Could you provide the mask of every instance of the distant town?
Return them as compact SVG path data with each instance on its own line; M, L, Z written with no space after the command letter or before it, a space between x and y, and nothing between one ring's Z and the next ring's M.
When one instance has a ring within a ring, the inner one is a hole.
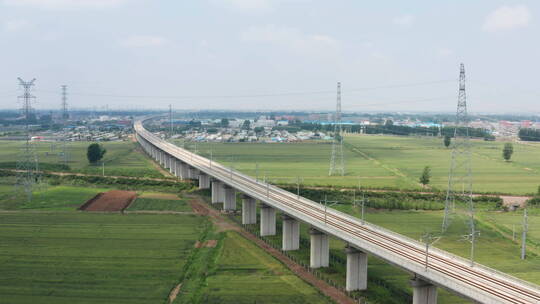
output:
M149 129L165 138L181 139L198 142L263 142L267 143L296 142L311 140L332 140L334 131L334 113L279 113L209 112L183 112L179 113L153 113L157 115L162 114L162 118L149 125ZM52 111L34 115L30 126L34 131L33 141L126 141L132 131L133 117L148 113L132 112L115 112L101 113L81 111L74 111L68 119L62 121ZM344 115L341 124L344 133L434 136L452 135L454 125L451 114L401 114L397 113L365 114L352 114ZM492 140L499 138L506 140L540 140L540 116L508 116L486 115L484 116L472 116L469 126L471 130L471 136ZM24 117L14 111L0 112L0 135L2 139L23 139ZM522 134L533 134L528 137Z

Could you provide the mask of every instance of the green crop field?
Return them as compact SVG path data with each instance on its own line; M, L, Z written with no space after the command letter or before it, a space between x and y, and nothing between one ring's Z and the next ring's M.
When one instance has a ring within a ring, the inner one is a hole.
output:
M216 232L205 217L188 214L134 214L78 212L74 210L97 193L113 189L41 184L34 192L31 203L13 196L12 176L0 181L0 263L2 271L0 278L0 303L164 303L177 285L181 287L174 303L251 303L254 297L260 303L330 303L327 299L315 289L294 275L281 264L258 247L234 233ZM139 193L140 197L130 206L129 210L176 211L192 211L186 199L170 193L145 191ZM196 241L203 242L217 240L216 246L196 248ZM249 284L248 288L238 289L241 284Z
M11 212L0 212L0 263L2 271L0 278L0 303L150 303L163 303L170 291L176 284L184 264L203 228L204 218L190 215L142 215L96 214L79 212L57 213Z
M348 186L357 186L359 182L364 186L369 187L419 190L421 187L418 181L424 166L430 166L432 171L431 185L437 189L446 190L451 154L451 150L444 147L440 138L422 137L372 136L350 135L345 138L346 175L329 177L328 173L331 150L331 144L327 142L277 143L196 143L188 143L188 148L209 158L211 150L215 160L253 176L257 175L256 164L258 164L258 176L262 179L264 175L273 183L296 183L297 176L301 177L305 185ZM502 157L503 142L487 142L474 140L472 144L473 153L472 160L474 192L493 192L523 194L535 192L540 184L540 145L514 143L514 154L511 162L505 162Z
M106 188L80 187L72 186L52 186L45 184L41 184L37 190L33 191L31 202L26 201L26 196L22 193L15 193L13 185L0 184L0 210L27 209L47 210L50 211L54 210L59 211L74 210L78 207L97 194L111 189Z
M107 151L103 159L105 166L105 174L115 176L164 177L161 173L154 168L149 158L146 157L140 152L136 150L138 144L129 141L123 142L100 142ZM101 160L97 165L89 164L86 155L86 150L90 142L70 142L68 146L69 160L67 164L70 166L72 172L76 172L90 174L103 174L102 169ZM51 143L41 142L34 143L36 153L40 163L57 164L63 163L59 155L60 147L58 143L53 151L51 148ZM12 163L17 161L20 149L24 143L21 141L0 141L0 163Z
M207 278L207 286L204 291L206 303L315 303L331 303L314 288L300 279L278 261L266 253L256 245L245 239L235 232L228 232L219 256L216 262L216 271Z
M173 200L169 199L153 198L137 198L129 207L127 210L130 211L171 211L188 212L192 211L190 206L185 199L181 199Z

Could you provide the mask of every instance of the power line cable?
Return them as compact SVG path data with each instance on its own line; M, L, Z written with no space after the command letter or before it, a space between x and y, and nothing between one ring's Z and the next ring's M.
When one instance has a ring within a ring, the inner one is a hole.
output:
M291 96L313 95L324 94L334 94L335 91L325 90L323 91L315 91L293 92L269 93L248 94L226 95L180 95L176 96L158 95L131 95L111 94L89 93L71 93L71 95L102 97L127 98L143 98L166 99L192 99L233 98L245 98L268 97ZM353 89L346 92L354 92L371 90L413 87L427 85L455 82L455 80L442 80L423 82L403 84L398 84L381 86L365 87ZM57 91L47 90L40 90L40 92L48 92L57 94Z

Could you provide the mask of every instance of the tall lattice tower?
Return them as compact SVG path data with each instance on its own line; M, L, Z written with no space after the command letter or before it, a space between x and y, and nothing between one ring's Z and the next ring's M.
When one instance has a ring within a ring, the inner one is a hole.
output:
M61 92L62 97L61 112L61 117L63 122L64 122L69 119L69 117L67 105L67 85L63 85L61 86L62 94Z
M173 134L173 117L172 108L172 104L169 104L169 123L170 125L169 138L172 138Z
M61 120L63 128L62 131L62 139L61 137L62 144L60 156L59 160L66 166L69 160L68 142L67 123L69 118L67 98L67 85L61 85L61 101L62 99L61 108Z
M334 139L332 145L332 153L330 163L329 176L336 175L345 175L345 167L343 151L342 123L341 116L342 113L341 108L341 84L339 81L337 84L337 89L336 112L334 118Z
M34 84L35 80L25 81L18 77L20 87L21 86L24 91L23 95L18 97L22 103L22 111L25 121L25 142L21 149L21 152L16 167L17 171L16 190L18 192L23 190L26 195L27 200L31 202L32 196L32 191L36 182L39 180L38 167L38 161L34 146L31 141L31 133L30 126L33 116L34 118L31 104L33 99L36 97L31 94L31 89Z
M470 223L472 231L474 232L474 208L472 200L472 181L471 158L471 149L469 131L469 118L467 112L467 107L465 85L465 69L463 64L460 65L459 90L456 118L452 148L451 161L449 173L447 193L445 203L445 211L442 226L442 231L445 232L450 225L451 217L455 210L456 203L468 208L470 215Z

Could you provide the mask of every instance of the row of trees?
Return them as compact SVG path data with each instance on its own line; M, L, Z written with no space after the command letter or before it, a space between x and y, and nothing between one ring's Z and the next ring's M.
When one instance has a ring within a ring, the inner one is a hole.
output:
M520 140L527 141L540 141L540 130L536 129L532 129L524 128L525 129L520 129L518 135L520 139Z

